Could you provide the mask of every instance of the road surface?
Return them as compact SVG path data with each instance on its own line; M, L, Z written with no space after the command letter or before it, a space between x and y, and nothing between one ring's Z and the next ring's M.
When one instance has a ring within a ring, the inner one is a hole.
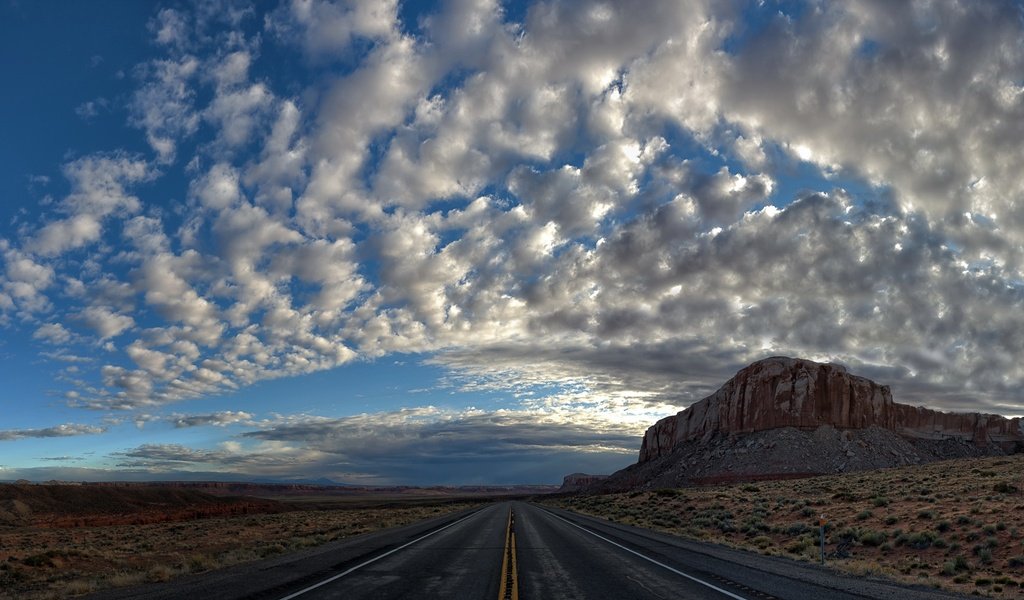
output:
M689 600L850 600L857 599L930 600L958 597L932 590L902 587L882 582L840 575L831 570L782 558L762 556L694 542L525 502L503 502L413 525L335 543L308 556L286 557L154 586L96 594L96 600L182 598L246 598L256 600L290 600L436 598L503 600L558 600L604 598L647 600L682 598Z

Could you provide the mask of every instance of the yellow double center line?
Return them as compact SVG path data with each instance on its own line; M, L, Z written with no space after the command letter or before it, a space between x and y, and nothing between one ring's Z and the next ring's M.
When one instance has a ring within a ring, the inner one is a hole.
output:
M514 512L510 509L508 520L503 558L498 600L518 600L518 577L516 553Z

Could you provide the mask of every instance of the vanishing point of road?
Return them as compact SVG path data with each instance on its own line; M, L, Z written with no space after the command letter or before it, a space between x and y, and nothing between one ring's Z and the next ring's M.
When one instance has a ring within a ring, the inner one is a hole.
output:
M843 575L829 569L778 557L767 557L691 541L526 502L501 502L397 528L353 537L307 552L195 576L159 585L94 594L95 600L194 598L273 600L343 600L416 598L510 600L616 599L629 600L687 599L692 600L839 600L866 599L928 600L959 597L930 589L902 587L891 583Z

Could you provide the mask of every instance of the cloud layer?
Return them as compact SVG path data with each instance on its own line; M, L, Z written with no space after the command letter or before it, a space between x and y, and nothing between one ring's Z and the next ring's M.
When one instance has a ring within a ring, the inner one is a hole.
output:
M525 396L512 413L393 413L262 427L242 403L214 414L173 416L174 427L245 425L240 447L142 446L119 457L122 467L274 464L273 452L325 469L404 474L402 455L433 465L471 457L488 443L487 460L528 463L533 455L567 456L596 449L618 457L646 419L698 400L740 366L773 353L836 361L893 385L899 401L1022 415L1023 347L1020 130L1024 129L1021 11L1015 3L807 3L788 13L775 6L706 2L537 2L517 22L497 3L450 1L412 23L401 20L398 3L294 1L262 14L256 7L157 11L150 25L155 55L134 69L126 122L150 147L143 155L108 148L64 164L67 191L32 224L0 240L0 312L50 353L97 356L95 363L62 374L72 406L108 411L151 412L173 403L243 389L259 380L304 374L396 353L428 353L462 390L559 388L579 393ZM169 204L153 190L165 181L173 199Z

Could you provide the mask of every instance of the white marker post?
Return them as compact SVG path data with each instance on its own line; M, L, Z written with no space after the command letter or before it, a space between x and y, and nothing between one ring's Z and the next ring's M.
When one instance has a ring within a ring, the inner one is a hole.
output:
M827 523L826 517L822 514L819 519L820 537L820 552L821 562L823 566L825 563L825 527Z

